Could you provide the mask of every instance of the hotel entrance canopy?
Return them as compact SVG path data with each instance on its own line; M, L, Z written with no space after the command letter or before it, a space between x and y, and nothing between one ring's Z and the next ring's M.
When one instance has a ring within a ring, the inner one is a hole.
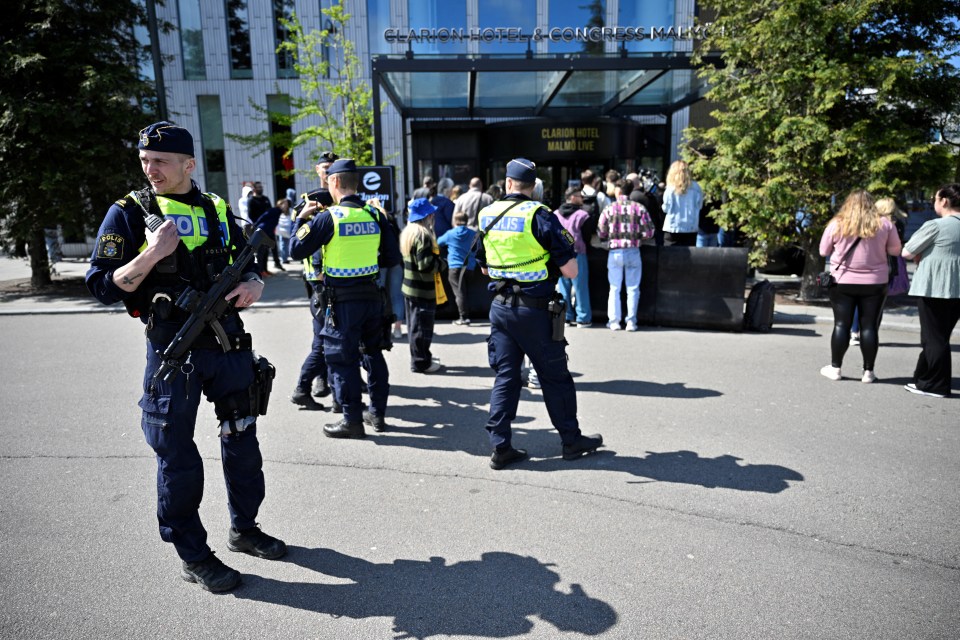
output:
M578 118L608 116L661 115L669 118L674 112L701 99L707 88L697 76L688 53L677 52L641 54L625 52L621 55L468 55L447 56L411 55L381 55L372 59L375 142L375 160L381 162L380 91L381 87L404 120L423 118ZM705 56L703 64L719 64L719 56Z

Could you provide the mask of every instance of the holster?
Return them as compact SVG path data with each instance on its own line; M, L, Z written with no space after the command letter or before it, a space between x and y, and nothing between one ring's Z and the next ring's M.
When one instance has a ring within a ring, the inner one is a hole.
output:
M560 342L564 341L564 333L566 324L565 319L565 313L566 303L559 294L555 293L551 298L546 310L550 313L552 329L552 340Z
M250 389L250 408L252 416L266 415L269 399L272 389L273 382L276 373L275 368L265 357L258 356L253 359L254 377L254 382Z

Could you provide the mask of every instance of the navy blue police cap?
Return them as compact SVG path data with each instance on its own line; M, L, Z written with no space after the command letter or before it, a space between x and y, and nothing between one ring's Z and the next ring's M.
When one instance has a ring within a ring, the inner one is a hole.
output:
M179 153L194 157L194 142L191 134L185 129L167 121L162 121L147 126L139 132L138 149L163 152Z
M523 183L534 183L537 177L535 163L525 158L517 158L512 160L507 164L506 171L506 177L516 180Z
M340 173L356 173L358 170L355 161L352 159L338 159L330 165L326 172L328 176Z

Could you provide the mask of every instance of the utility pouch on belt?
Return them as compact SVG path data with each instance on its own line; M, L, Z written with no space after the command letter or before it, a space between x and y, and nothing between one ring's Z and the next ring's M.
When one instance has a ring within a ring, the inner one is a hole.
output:
M565 320L565 301L558 294L554 294L547 306L547 309L551 316L552 328L552 340L560 342L564 340Z
M253 360L254 376L254 382L250 389L250 412L252 416L266 415L274 378L275 378L275 367L264 357L255 355Z
M396 315L393 311L392 303L386 288L379 288L382 305L382 332L381 349L388 351L392 350L393 344L393 325L397 319Z

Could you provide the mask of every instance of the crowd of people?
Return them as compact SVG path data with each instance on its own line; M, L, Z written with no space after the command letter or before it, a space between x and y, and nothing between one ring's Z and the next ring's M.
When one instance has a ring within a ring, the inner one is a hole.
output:
M940 398L950 396L952 375L950 337L960 317L960 184L947 184L936 190L932 207L939 218L925 222L904 245L904 214L891 198L874 199L868 191L858 190L851 192L824 231L819 248L821 255L830 259L831 279L828 290L835 321L830 341L831 363L820 370L821 375L831 380L841 380L843 359L850 345L858 345L862 356L861 382L872 383L877 380L875 370L883 308L893 281L903 267L899 257L918 263L908 293L917 298L921 332L921 352L910 383L904 388L911 393ZM859 334L852 338L855 323Z
M512 424L517 416L525 360L535 371L550 420L560 437L562 458L572 462L603 447L603 436L580 431L575 384L567 364L565 327L590 322L589 298L583 286L593 208L597 236L608 243L611 292L609 329L636 329L640 245L661 231L665 242L690 245L703 230L695 221L704 198L683 162L672 165L663 194L661 226L651 212L657 191L645 186L638 200L635 177L583 172L581 185L566 191L563 205L555 212L542 203L543 189L535 163L523 157L508 162L501 192L488 193L477 178L460 197L451 197L455 184L427 180L408 204L405 221L358 195L359 176L356 161L326 151L315 166L321 185L291 209L290 196L272 204L255 182L238 205L238 213L263 232L250 235L252 245L266 236L290 238L288 253L274 254L274 266L282 267L284 257L303 261L315 337L290 400L308 411L324 408L313 397L331 395L340 419L322 428L329 438L365 438L367 425L377 432L386 431L391 376L383 353L397 334L397 298L386 291L397 283L407 324L411 371L427 375L444 370L431 351L436 309L447 298L440 272L454 270L459 325L470 323L465 274L477 269L490 280L488 363L495 374L486 429L491 447L489 466L496 471L525 461L527 450L514 446ZM157 517L160 536L177 550L181 578L210 591L227 591L240 584L240 573L224 564L211 549L199 513L204 485L203 461L193 437L202 396L213 404L218 426L230 524L225 548L272 561L287 554L287 544L263 531L256 520L265 494L263 462L257 437L257 419L265 413L276 369L256 353L238 311L256 303L263 293L267 254L261 250L252 262L250 244L229 204L217 194L203 192L191 177L196 168L193 137L187 130L165 121L146 126L137 136L140 162L151 187L131 192L110 206L100 227L85 282L91 293L104 304L122 303L146 327L146 364L140 401L142 431L157 460ZM939 188L933 202L940 219L928 222L903 246L895 228L866 191L853 192L825 231L820 250L831 255L837 282L830 289L837 322L831 339L832 363L820 372L838 380L855 310L859 312L864 382L873 382L880 311L887 288L887 257L898 254L919 264L909 293L920 298L921 352L909 392L942 398L950 394L951 368L950 335L960 316L960 184ZM203 299L221 295L211 306L175 304L189 294ZM620 311L621 283L626 283L628 309ZM219 311L195 324L200 308Z

